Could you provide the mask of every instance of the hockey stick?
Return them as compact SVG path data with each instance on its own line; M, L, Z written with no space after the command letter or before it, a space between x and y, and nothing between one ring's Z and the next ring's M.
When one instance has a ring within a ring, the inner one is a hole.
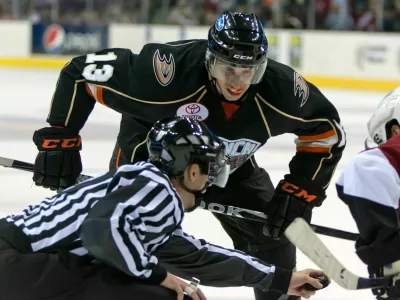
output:
M25 171L32 172L34 171L34 165L30 163L25 162L18 160L1 157L0 158L0 166L17 169ZM77 183L79 183L89 179L93 177L91 176L80 174L77 180Z
M319 267L339 285L345 289L350 290L366 289L384 287L390 286L392 283L392 277L368 278L360 277L349 271L342 265L319 238L303 218L298 218L288 226L285 232L286 237L298 248L312 261Z
M236 207L228 205L224 205L217 203L207 203L202 201L200 205L201 208L217 213L242 218L259 222L266 222L267 215L262 212ZM314 231L319 234L325 235L342 239L350 240L354 241L358 238L358 234L318 225L311 225ZM30 163L12 159L0 157L0 166L8 167L26 171L33 172L34 165ZM91 176L80 174L77 180L77 183L84 181L91 178Z
M265 213L257 211L226 205L221 204L217 203L207 203L203 200L200 205L201 208L217 213L241 218L255 221L260 222L266 222L268 217ZM353 233L319 225L310 224L311 228L315 231L315 233L333 237L347 240L356 241L360 235L356 233Z

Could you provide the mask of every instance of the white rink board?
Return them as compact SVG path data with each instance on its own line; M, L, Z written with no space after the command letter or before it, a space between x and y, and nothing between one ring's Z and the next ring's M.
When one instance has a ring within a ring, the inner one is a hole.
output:
M288 64L307 77L317 77L321 82L330 86L337 79L349 80L386 81L393 85L400 80L400 38L399 34L354 32L274 30L266 28L266 33L269 40L269 55L280 62ZM201 26L188 26L184 27L164 25L118 24L110 23L109 28L108 48L119 47L130 48L135 53L139 53L144 45L151 42L162 43L186 39L206 39L209 27ZM0 49L0 64L11 65L21 65L15 58L27 58L31 56L32 32L31 23L24 21L7 21L0 21L0 33L2 37L2 43ZM341 86L337 81L335 84ZM51 56L47 58L51 61Z
M25 21L9 20L0 20L0 36L2 37L0 51L0 57L29 57L31 50L31 33L32 31L30 22Z
M293 66L297 70L307 76L318 76L332 78L348 78L353 79L398 81L400 76L400 36L395 34L349 32L321 31L296 31L274 30L266 28L266 33L269 40L269 53L275 52L277 61ZM159 26L155 25L147 27L142 25L110 24L110 47L123 47L130 48L135 53L139 53L143 45L149 42L164 43L184 39L206 39L208 34L208 27L194 26L180 27L163 25ZM299 53L299 65L292 65L292 56L295 52ZM298 46L293 46L292 37L298 37L300 42Z
M38 152L31 139L34 130L46 125L45 120L56 80L58 76L58 72L23 71L0 69L0 117L0 156L9 157L32 162ZM335 90L324 90L325 94L337 107L342 117L342 122L347 133L348 144L335 176L336 177L353 156L361 150L366 133L365 124L383 95L382 93L369 93L343 92ZM82 133L83 143L82 154L85 174L101 174L107 169L110 155L113 149L120 119L119 114L97 104L95 109ZM41 198L51 195L51 192L32 185L31 174L22 171L0 168L0 180L2 191L2 197L0 201L0 215L19 211L26 205L38 202ZM272 139L256 156L258 163L269 171L274 184L288 171L287 164L295 150L292 136L286 135ZM335 195L334 185L332 183L328 190L328 198L322 207L315 209L313 223L351 231L357 230L345 205L340 202ZM200 210L186 216L183 228L189 233L220 245L231 247L231 242L211 213ZM366 269L355 255L353 243L326 237L322 238L342 262L352 271L361 275L366 275ZM346 291L334 284L311 299L351 300L358 299L367 300L374 299L369 291ZM216 288L202 287L210 299L252 300L252 288ZM303 255L298 254L298 268L314 267ZM12 135L7 134L8 130L17 133Z

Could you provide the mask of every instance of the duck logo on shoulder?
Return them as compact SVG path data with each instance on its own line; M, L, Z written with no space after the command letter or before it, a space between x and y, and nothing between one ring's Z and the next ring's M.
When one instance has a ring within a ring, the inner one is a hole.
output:
M173 55L170 53L168 59L165 54L161 55L159 49L157 49L153 57L153 67L155 75L156 78L160 85L165 86L166 86L171 83L172 80L174 76L175 70L175 63Z
M309 97L309 87L306 81L299 73L295 72L294 73L294 96L298 97L302 100L301 101L300 107L304 106L306 103Z

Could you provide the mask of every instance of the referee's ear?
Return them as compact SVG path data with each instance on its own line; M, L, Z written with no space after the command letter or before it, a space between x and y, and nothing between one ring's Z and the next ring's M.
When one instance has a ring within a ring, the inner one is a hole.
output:
M199 165L197 164L192 164L188 166L187 165L185 172L186 182L191 185L196 184L196 183L198 179L201 174L201 169Z
M187 165L186 171L187 171L186 173L188 176L187 180L188 179L190 183L194 183L198 177L200 174L201 176L201 170L199 165L197 164L192 164L188 166Z

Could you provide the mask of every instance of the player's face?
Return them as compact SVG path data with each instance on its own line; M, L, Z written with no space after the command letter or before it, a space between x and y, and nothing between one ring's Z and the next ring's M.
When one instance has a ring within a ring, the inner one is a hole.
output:
M400 126L398 125L394 125L392 126L390 131L391 135L390 137L396 136L400 134Z
M243 68L231 66L217 61L216 68L217 75L216 78L216 86L218 91L223 95L226 100L231 101L236 101L240 99L250 86L255 71L254 68Z

